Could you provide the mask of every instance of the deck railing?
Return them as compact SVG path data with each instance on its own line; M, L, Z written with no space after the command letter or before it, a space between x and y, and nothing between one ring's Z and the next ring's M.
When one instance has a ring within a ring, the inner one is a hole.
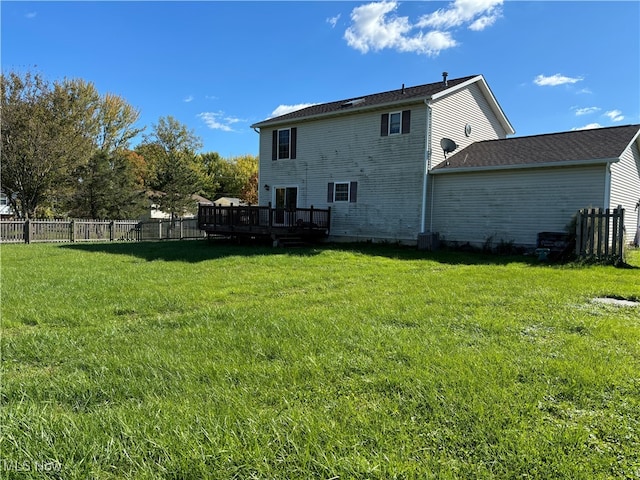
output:
M199 228L204 230L234 228L249 230L254 229L268 230L274 228L309 229L323 229L328 232L330 225L330 209L302 208L289 209L279 208L272 208L271 204L267 206L223 206L199 204L198 220Z

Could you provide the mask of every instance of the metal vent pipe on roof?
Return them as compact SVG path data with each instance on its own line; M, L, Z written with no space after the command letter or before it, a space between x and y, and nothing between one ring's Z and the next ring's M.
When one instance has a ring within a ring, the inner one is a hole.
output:
M444 86L448 86L448 80L447 82L448 72L447 73L446 71L442 73Z

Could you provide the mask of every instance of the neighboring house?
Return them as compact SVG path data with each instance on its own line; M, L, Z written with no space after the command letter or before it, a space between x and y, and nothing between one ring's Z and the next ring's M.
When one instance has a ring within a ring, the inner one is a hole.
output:
M579 208L623 206L626 210L625 225L630 243L639 224L634 208L640 197L639 125L507 139L515 132L482 75L449 80L444 75L442 81L313 106L260 122L251 127L260 129L259 205L292 208L331 208L330 239L339 241L368 240L416 243L421 233L436 232L443 241L482 245L489 241L506 242L529 247L535 246L538 231L563 231Z
M14 216L14 213L9 203L9 199L4 192L0 191L0 218L10 218Z
M148 211L141 218L141 220L159 220L170 219L171 215L170 213L162 210L160 206L152 202L154 197L165 195L161 192L156 192L150 191L146 194L150 201ZM212 202L204 197L195 194L191 196L191 201L189 206L185 210L181 216L181 218L193 218L197 216L199 204L212 204Z
M233 197L220 197L213 202L213 205L220 206L244 206L248 204L245 201L239 198ZM205 203L204 201L200 203Z

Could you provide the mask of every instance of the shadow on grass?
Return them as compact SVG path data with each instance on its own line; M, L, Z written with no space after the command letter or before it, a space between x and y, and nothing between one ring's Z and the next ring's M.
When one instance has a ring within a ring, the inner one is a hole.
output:
M65 244L59 247L77 251L134 256L149 261L175 261L193 263L220 258L235 256L285 255L312 256L318 254L318 250L304 248L300 249L277 249L263 243L240 245L234 242L225 240L201 240L174 240L135 242L109 243Z
M149 261L176 261L192 263L234 256L249 256L281 255L307 257L318 255L325 251L349 252L355 254L376 257L383 257L398 260L425 260L454 265L504 265L519 263L534 266L549 264L539 262L536 256L510 255L501 255L485 253L450 251L443 250L435 252L421 251L413 247L384 244L359 243L355 244L340 244L328 243L305 247L293 248L274 248L270 244L260 243L239 244L228 240L185 240L181 241L158 241L127 243L97 243L60 245L61 248L79 251L133 256Z

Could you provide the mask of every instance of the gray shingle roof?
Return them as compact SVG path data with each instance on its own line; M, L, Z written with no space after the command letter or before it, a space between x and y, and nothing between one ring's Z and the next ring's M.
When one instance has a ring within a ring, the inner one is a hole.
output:
M402 88L395 90L350 98L332 102L319 104L311 106L283 115L265 120L257 123L251 126L257 128L292 120L298 120L303 118L342 112L356 108L358 109L380 105L400 103L413 100L418 101L429 98L434 95L449 89L474 78L479 76L476 75L454 79L449 79L446 86L443 81L417 86Z
M448 157L446 161L433 168L433 173L441 173L465 169L492 168L502 168L583 162L595 162L601 160L618 159L640 131L640 125L632 125L538 135L476 142Z

